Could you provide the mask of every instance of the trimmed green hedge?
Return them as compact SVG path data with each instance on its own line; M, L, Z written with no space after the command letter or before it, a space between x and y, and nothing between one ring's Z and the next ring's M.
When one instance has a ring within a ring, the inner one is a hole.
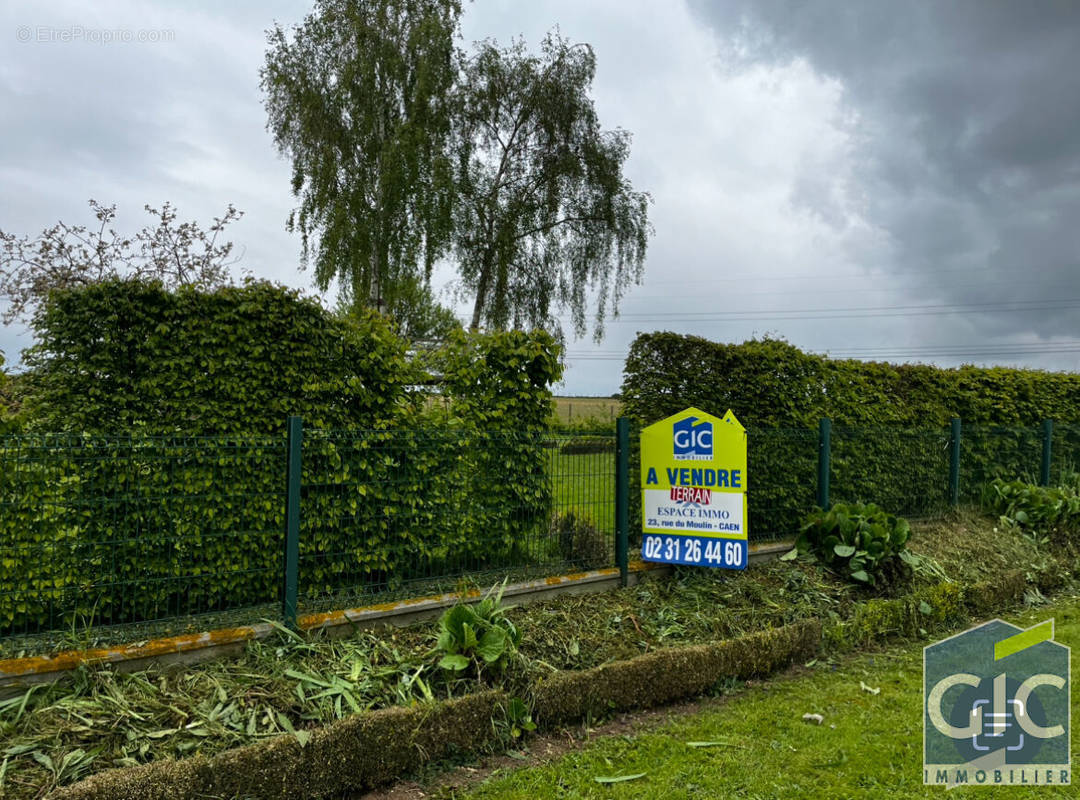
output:
M406 345L381 316L369 314L342 320L293 290L259 282L207 292L185 287L174 292L140 281L112 281L80 289L53 292L34 321L40 343L28 353L28 434L0 438L0 635L167 618L279 602L282 585L286 416L304 418L299 585L302 603L345 589L371 592L400 587L407 582L558 558L548 535L551 501L542 442L552 405L550 386L561 374L557 345L548 334L515 332L456 337L437 359L451 414L426 413L422 396L409 389L423 383L418 367L406 361Z
M624 370L623 411L641 425L648 425L691 405L721 416L729 407L749 430L750 536L769 538L794 532L802 515L814 505L817 481L818 423L823 416L832 419L831 497L834 501L873 502L894 513L915 517L935 514L948 507L949 425L952 417L962 418L961 495L965 501L978 501L983 484L997 476L1030 475L1038 471L1041 454L1041 422L1048 417L1056 420L1055 469L1061 470L1080 459L1080 375L1000 368L961 367L956 369L829 359L803 352L785 342L772 339L751 340L739 345L720 344L698 337L662 332L640 334L631 346Z
M1019 427L1039 425L1045 418L1080 424L1080 375L1016 369L966 366L955 369L831 359L806 353L785 342L773 339L750 340L740 345L716 343L699 337L657 332L638 335L630 349L624 371L623 412L647 425L689 406L722 412L730 408L746 427L816 428L819 418L830 417L836 426L905 426L923 429L947 427L952 417L960 417L966 425Z
M542 446L548 435L547 421L555 409L550 386L563 377L559 346L550 334L539 330L531 332L513 331L484 335L459 333L452 338L437 362L449 397L452 420L468 431L476 443L464 450L459 492L470 499L459 517L458 551L481 560L494 554L527 561L537 559L533 550L546 533L552 505L551 487L545 467L548 455Z
M287 415L302 416L308 426L324 428L384 428L393 418L407 386L406 347L384 318L372 313L354 321L338 318L295 290L259 281L209 292L187 286L169 292L159 284L133 280L114 280L80 288L52 292L32 322L38 343L26 352L25 361L30 370L27 425L35 431L115 434L120 432L192 436L283 433Z
M144 800L149 797L164 800L201 797L240 798L311 798L339 796L346 791L359 791L384 784L426 762L482 751L498 741L492 718L498 706L506 702L505 694L496 690L449 701L406 708L391 708L352 716L330 725L312 730L310 739L303 748L293 736L281 736L268 741L223 752L212 758L197 756L177 761L165 761L103 772L55 793L56 800Z
M535 719L542 727L549 728L587 718L637 708L647 708L702 694L726 677L744 679L768 675L793 663L810 658L818 651L821 638L821 623L812 619L709 644L666 649L584 671L560 672L534 686Z
M284 516L282 497L285 448L281 437L248 437L201 439L27 434L0 439L0 560L4 567L0 581L0 635L162 618L275 601L278 597Z
M13 380L4 369L4 355L0 351L0 435L16 432L20 427L20 421L18 417L19 404L15 398Z
M133 280L117 280L52 293L33 321L39 344L27 352L26 434L0 440L0 558L6 566L0 588L0 634L156 619L275 602L280 595L284 506L285 417L300 414L309 426L380 428L391 423L404 399L407 377L404 346L384 319L372 313L353 323L340 320L294 290L259 282L207 292L188 287L169 292L159 284ZM340 480L347 471L354 480L379 483L388 466L373 460L324 471L319 480ZM305 569L308 583L341 585L341 558ZM302 549L345 551L348 539L330 542L310 532ZM305 507L313 520L334 512L328 503L312 497Z
M377 787L432 761L485 751L501 741L494 720L504 716L509 697L503 691L488 691L448 701L362 713L310 731L310 740L303 747L288 734L206 758L201 756L106 771L54 792L57 800L217 797L269 798L330 797ZM534 689L537 721L545 730L586 718L696 696L725 677L745 678L766 675L817 652L822 627L815 619L708 645L664 650L588 671L559 673Z

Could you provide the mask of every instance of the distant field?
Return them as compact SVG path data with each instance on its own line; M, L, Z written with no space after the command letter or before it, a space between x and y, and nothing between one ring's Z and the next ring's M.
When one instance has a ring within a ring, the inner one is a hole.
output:
M557 414L561 422L570 422L592 418L604 420L613 420L618 417L621 409L620 401L607 397L556 397Z

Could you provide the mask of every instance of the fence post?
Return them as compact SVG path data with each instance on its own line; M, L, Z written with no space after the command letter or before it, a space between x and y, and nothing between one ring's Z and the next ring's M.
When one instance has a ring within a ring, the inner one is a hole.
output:
M1050 486L1050 478L1052 454L1053 419L1045 419L1043 422L1042 463L1041 461L1040 486Z
M817 504L823 510L828 510L830 503L831 440L831 419L822 417L819 422L819 448L818 471L818 489Z
M953 418L951 422L950 441L950 461L949 482L950 504L954 507L959 506L959 474L962 430L960 418Z
M628 586L628 538L629 516L629 451L630 447L629 434L629 420L623 416L616 420L616 439L615 500L616 504L615 515L615 526L616 530L615 549L616 563L619 569L621 586Z
M287 430L286 492L284 568L283 616L285 624L290 627L296 627L298 584L299 541L301 480L302 418L291 415L288 419Z

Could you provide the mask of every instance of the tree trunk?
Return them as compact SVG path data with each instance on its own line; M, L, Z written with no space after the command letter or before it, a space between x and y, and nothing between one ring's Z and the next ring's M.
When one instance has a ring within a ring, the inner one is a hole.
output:
M481 277L478 287L470 327L470 331L475 332L479 330L480 321L483 309L483 297L486 290L487 277L485 272Z
M478 279L476 296L470 328L470 331L475 332L479 330L481 318L483 313L486 302L486 297L492 269L490 256L485 256L483 265Z
M377 251L373 250L371 254L371 277L368 302L370 306L380 311L380 293L379 260Z

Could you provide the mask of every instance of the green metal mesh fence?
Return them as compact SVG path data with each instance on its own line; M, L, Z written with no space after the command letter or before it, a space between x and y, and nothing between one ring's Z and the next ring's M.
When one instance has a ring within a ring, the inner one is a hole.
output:
M274 602L279 594L282 524L281 491L284 440L265 438L208 438L106 437L42 435L0 437L0 636L58 629L83 628L178 617Z
M751 542L766 542L789 538L797 531L802 518L816 503L818 456L818 434L817 430L773 428L748 429L748 460L747 497L749 508L749 538Z
M510 432L412 431L353 431L310 434L305 440L301 511L299 600L301 613L377 595L382 597L450 589L461 576L513 575L518 577L614 565L614 434L528 437Z
M924 518L940 515L949 507L950 430L935 430L879 427L861 428L833 426L831 441L831 462L832 466L830 498L832 502L872 502L890 513L912 518Z
M230 618L236 621L279 615L283 588L286 442L284 438L85 437L48 435L0 437L0 638L180 619L217 612L250 611ZM614 565L614 433L533 438L502 432L488 434L447 431L307 431L303 449L299 581L301 613L346 602L351 598L452 588L463 575L533 575Z
M118 437L21 435L0 437L0 641L60 630L95 629L230 613L247 620L280 615L284 591L286 444L285 437ZM487 582L614 566L616 457L614 431L530 437L506 431L482 432L441 429L408 431L304 431L300 488L298 603L300 614L385 598L453 589L462 578ZM835 427L832 432L830 481L832 501L872 501L895 514L921 518L941 513L951 503L949 430ZM790 538L817 500L820 443L817 429L761 429L748 430L748 491L751 543ZM960 502L978 502L985 483L995 477L1039 479L1044 435L1040 428L963 428L958 481ZM1080 464L1080 427L1060 425L1053 428L1051 481L1060 481ZM630 551L640 547L639 430L630 434Z
M1037 427L1023 428L980 426L965 426L962 433L959 478L960 502L980 503L984 485L996 478L1021 479L1034 484L1039 481L1043 442L1042 429Z
M1050 484L1061 484L1071 479L1076 473L1080 472L1080 426L1055 424L1053 428Z

